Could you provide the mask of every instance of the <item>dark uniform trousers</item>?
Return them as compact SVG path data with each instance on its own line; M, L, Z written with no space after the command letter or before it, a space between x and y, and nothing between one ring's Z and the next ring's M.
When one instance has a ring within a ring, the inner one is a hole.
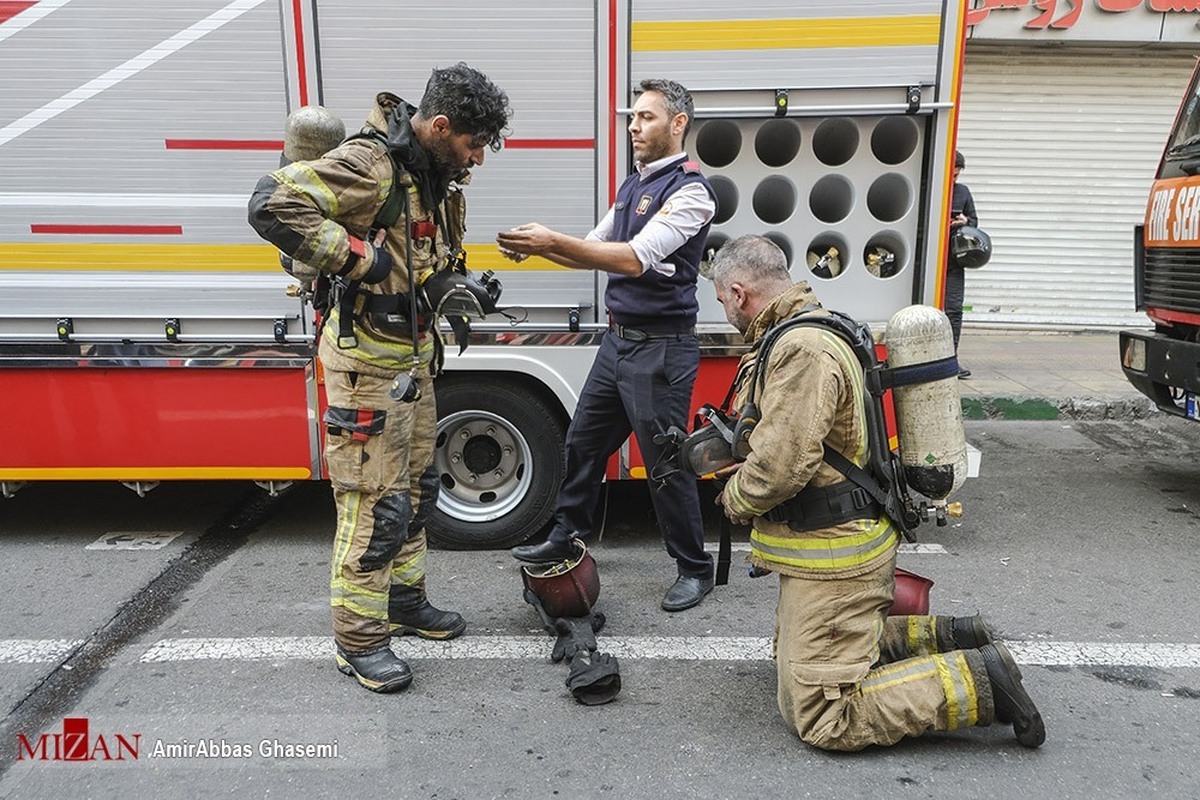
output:
M673 425L686 429L694 383L700 362L696 335L683 332L671 337L634 341L620 337L611 329L604 335L567 433L565 452L565 478L557 499L556 522L549 539L563 544L574 534L590 539L606 462L633 431L647 469L657 462L661 449L652 438ZM704 551L704 536L695 477L678 472L662 485L650 481L652 502L669 555L677 561L679 575L706 578L713 574L712 557Z
M944 310L951 324L955 352L957 353L962 324L965 287L965 273L964 268L953 263L953 256L947 267L944 301Z

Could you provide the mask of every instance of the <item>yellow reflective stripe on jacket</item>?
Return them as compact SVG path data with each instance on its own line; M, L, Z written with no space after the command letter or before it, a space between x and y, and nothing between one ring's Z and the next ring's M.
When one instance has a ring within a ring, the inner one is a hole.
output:
M301 195L312 199L325 218L333 218L338 215L339 205L337 196L313 169L301 162L296 162L280 169L273 174L276 180Z
M737 480L738 476L735 472L728 482L725 489L726 505L742 516L760 516L766 513L769 509L759 508L750 504L741 493Z
M809 570L842 570L870 563L898 544L898 533L886 517L875 522L868 528L860 533L841 536L811 537L799 536L776 536L763 533L756 528L751 531L751 542L752 554L763 560Z
M435 333L425 336L417 347L418 361L414 362L411 344L406 341L386 340L376 338L367 333L362 327L356 324L353 329L358 342L357 346L345 349L338 347L340 310L336 308L331 311L322 335L330 344L346 356L382 369L397 372L409 370L415 367L429 364L433 359Z

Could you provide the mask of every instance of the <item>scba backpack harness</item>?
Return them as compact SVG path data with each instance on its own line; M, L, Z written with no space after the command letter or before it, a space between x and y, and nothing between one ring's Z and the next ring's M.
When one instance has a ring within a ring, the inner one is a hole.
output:
M817 327L831 332L847 343L862 368L869 455L867 463L860 467L825 443L823 460L847 479L825 487L807 487L763 515L769 521L788 524L795 531L815 530L851 520L877 518L882 510L894 523L908 542L915 541L915 530L925 516L910 494L899 454L890 448L882 398L889 389L957 377L958 365L956 356L891 369L878 361L870 327L840 312L827 311L828 316L812 315L819 307L810 305L772 327L755 346L759 354L752 364L746 401L739 416L729 411L732 398L743 376L739 372L719 409L707 404L700 409L690 436L674 428L661 436L667 447L651 477L661 480L677 470L704 475L743 460L750 454L749 437L760 417L755 400L765 385L765 367L781 335L800 326ZM716 579L717 584L727 583L731 549L729 520L723 516Z

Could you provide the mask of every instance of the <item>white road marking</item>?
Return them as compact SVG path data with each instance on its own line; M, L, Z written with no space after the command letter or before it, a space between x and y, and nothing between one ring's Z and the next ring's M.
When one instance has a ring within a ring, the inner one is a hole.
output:
M1162 643L1032 642L1006 641L1018 663L1030 666L1121 666L1161 668L1200 668L1200 644ZM261 661L316 660L331 657L334 645L330 636L307 637L184 638L160 640L141 656L142 663L214 660ZM693 637L609 636L599 635L600 650L629 660L768 661L772 656L772 643L769 637L697 636ZM542 660L548 658L553 643L549 636L469 636L443 643L412 638L392 639L392 647L399 657L415 659L439 659Z
M76 648L82 644L83 640L51 639L46 640L24 639L14 639L12 640L0 640L0 663L52 663L60 661Z
M46 16L55 10L67 4L71 0L40 0L32 6L0 24L0 42L28 27Z
M948 554L943 545L933 543L910 543L904 542L899 545L899 553L904 554ZM736 542L731 544L731 552L750 552L750 544L746 542ZM715 543L706 543L704 550L711 552L718 552L719 545Z
M84 550L159 550L181 535L183 531L143 532L135 532L114 532L106 533L97 540L85 546Z
M31 112L0 129L0 142L1 146L148 68L164 58L211 33L250 10L262 4L266 0L235 0L223 8L96 78Z

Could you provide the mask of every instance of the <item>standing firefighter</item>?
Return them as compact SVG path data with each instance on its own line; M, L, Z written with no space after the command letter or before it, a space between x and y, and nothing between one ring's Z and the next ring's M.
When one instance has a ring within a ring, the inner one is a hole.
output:
M780 593L776 624L777 700L783 717L805 742L828 750L858 750L873 744L890 745L905 737L999 721L1012 724L1020 745L1037 748L1046 736L1040 715L1022 686L1020 672L1005 646L994 641L980 617L887 616L894 599L894 572L899 535L891 518L845 474L867 466L869 451L862 366L850 345L827 326L800 323L805 317L827 316L806 283L792 284L783 252L765 237L745 235L719 250L710 275L727 317L753 347L741 364L736 406L743 414L737 428L744 429L758 416L748 435L749 452L730 477L718 501L734 522L751 525L751 560L757 568L779 573ZM756 416L746 396L757 380Z
M436 326L438 303L430 295L428 279L457 262L465 228L465 204L459 186L467 182L470 167L484 164L484 148L499 150L510 111L506 94L479 72L462 63L434 71L418 108L389 93L381 93L363 131L318 160L292 163L261 179L249 203L249 220L256 231L290 257L337 279L337 290L318 344L328 398L325 457L338 510L331 574L333 621L338 668L375 692L398 691L411 684L412 672L389 648L389 635L415 634L431 639L449 639L462 634L467 624L459 613L438 610L428 602L425 589L426 521L437 500L438 480L431 466L437 413L432 381L441 347Z

